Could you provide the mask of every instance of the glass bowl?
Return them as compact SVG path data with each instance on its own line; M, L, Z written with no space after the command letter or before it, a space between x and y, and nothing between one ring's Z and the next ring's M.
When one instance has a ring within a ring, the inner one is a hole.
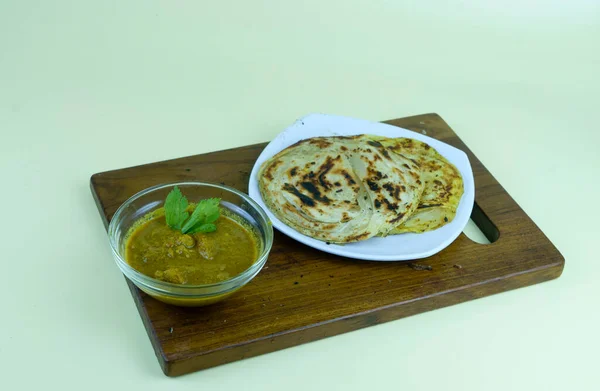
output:
M233 188L218 184L198 182L180 182L154 186L146 189L136 194L123 203L118 209L111 220L108 229L109 240L113 255L118 267L127 278L140 289L149 295L165 303L181 306L203 306L220 301L230 296L254 278L265 264L272 246L273 238L273 230L271 222L262 208L247 195ZM214 284L196 285L185 285L175 284L155 279L139 272L130 266L125 260L126 243L130 229L135 222L145 215L163 206L165 199L174 186L178 186L190 202L198 202L203 199L215 197L221 198L220 206L227 209L245 220L255 229L258 240L258 258L250 267L240 274L229 279Z

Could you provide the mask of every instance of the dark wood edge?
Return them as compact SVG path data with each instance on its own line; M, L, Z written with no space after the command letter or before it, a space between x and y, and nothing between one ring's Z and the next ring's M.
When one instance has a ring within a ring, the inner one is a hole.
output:
M99 213L104 226L106 230L108 229L108 225L109 223L104 212L104 207L100 198L99 198L94 185L96 181L96 179L99 174L95 174L91 176L90 181L90 189Z
M180 157L159 161L147 163L144 163L137 165L99 172L91 175L90 180L93 183L96 177L107 175L111 173L134 168L138 168L146 166L151 165L170 162L174 161L193 157L198 155L190 155L188 156ZM223 150L213 151L200 154L202 155L209 156L212 154L225 152L242 148L253 148L262 146L266 146L269 142L261 142L263 143L258 143L224 149ZM406 117L404 118L409 118L431 116L435 116L439 119L443 121L442 117L436 113L428 113L424 114ZM390 124L396 120L387 120L381 122L383 123ZM97 200L95 193L94 195L95 199Z
M128 286L143 323L145 329L152 345L156 356L161 367L165 374L167 370L166 366L167 358L160 344L158 343L159 339L154 329L153 328L146 310L141 296L141 292L125 275L124 278ZM103 212L104 209L94 188L94 175L90 179L90 188L105 228L107 230L109 222Z
M163 373L167 374L168 369L167 366L168 360L159 342L158 335L153 327L143 302L142 293L127 277L124 277L130 290L131 294L133 298L152 346L156 357L163 372Z
M96 178L103 176L109 175L114 172L136 168L141 168L147 166L158 164L162 164L179 160L184 159L192 158L199 155L208 156L219 153L235 150L242 148L254 148L268 145L268 142L263 142L261 143L251 144L214 151L192 155L191 155L164 160L141 164L117 169L99 172L91 175L90 180L92 182L94 182Z
M459 289L441 292L415 300L400 303L320 323L301 329L295 329L238 345L229 346L186 359L160 362L165 375L172 377L179 376L200 370L276 351L306 343L306 341L314 341L417 314L487 296L555 279L561 275L565 262L560 261L535 269L485 281ZM246 353L238 355L241 346Z

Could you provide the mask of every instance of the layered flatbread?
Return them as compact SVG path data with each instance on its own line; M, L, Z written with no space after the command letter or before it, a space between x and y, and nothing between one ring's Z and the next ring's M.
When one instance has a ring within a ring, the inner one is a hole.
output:
M271 211L285 223L305 235L328 242L345 243L364 240L376 235L387 235L394 229L408 220L417 207L425 185L418 163L398 153L392 153L380 142L369 136L361 135L349 137L320 137L303 140L287 148L263 163L259 172L259 187L263 199Z
M462 178L458 169L428 144L414 139L406 138L389 138L377 137L378 141L395 154L399 154L417 163L421 170L423 179L425 183L425 187L417 208L407 221L400 224L389 233L396 234L407 232L424 232L436 229L450 222L454 219L459 202L464 191Z

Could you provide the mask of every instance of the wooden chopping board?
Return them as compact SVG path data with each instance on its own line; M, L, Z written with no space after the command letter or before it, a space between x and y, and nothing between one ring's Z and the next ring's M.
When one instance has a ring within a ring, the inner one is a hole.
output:
M317 251L276 232L272 251L265 267L256 278L231 298L208 307L183 308L166 305L149 297L127 281L162 369L167 376L175 376L289 347L392 320L556 278L563 272L564 259L556 248L437 113L392 120L387 123L426 134L467 152L473 168L476 188L476 198L472 218L492 243L487 245L475 243L462 234L447 248L434 256L414 262L374 262L353 260ZM260 144L95 174L91 179L91 189L106 228L117 207L136 192L160 183L193 180L224 183L247 193L248 176L256 159L266 144Z

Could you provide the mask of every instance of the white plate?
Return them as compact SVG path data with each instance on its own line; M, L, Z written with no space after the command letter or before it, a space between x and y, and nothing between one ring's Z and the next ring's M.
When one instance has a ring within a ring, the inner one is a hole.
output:
M383 261L413 260L430 256L442 250L454 241L463 230L469 220L474 202L474 182L472 170L467 156L463 151L424 135L391 125L339 116L319 114L311 114L298 120L269 143L258 158L250 175L249 188L249 196L264 208L276 229L296 240L316 249L346 257L366 260ZM374 237L364 241L340 245L325 243L302 234L282 222L268 209L263 201L258 187L257 174L262 163L277 153L300 140L320 136L345 136L359 134L371 134L389 137L408 137L425 142L433 147L459 169L464 181L464 193L460 201L455 218L452 222L436 230L420 234L408 233L383 237Z

